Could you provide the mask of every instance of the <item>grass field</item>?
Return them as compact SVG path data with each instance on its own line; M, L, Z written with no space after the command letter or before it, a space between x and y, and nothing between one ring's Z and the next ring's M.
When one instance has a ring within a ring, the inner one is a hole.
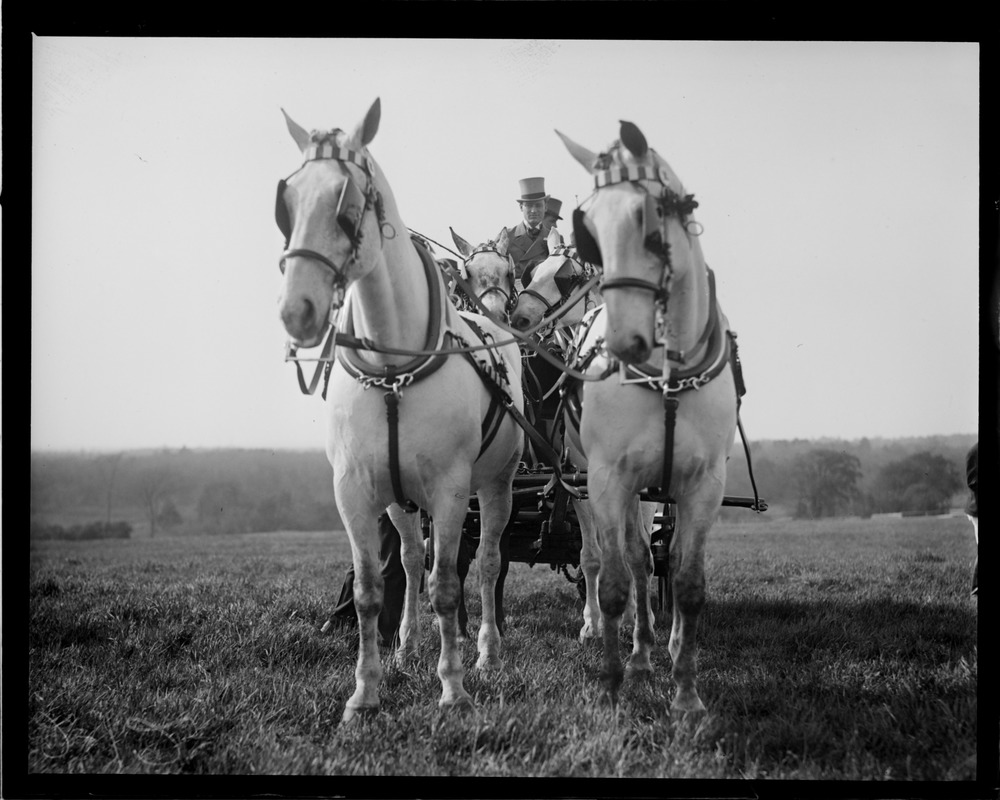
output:
M319 631L338 594L350 551L344 533L284 533L94 542L40 542L31 549L28 725L29 771L39 773L185 773L874 780L972 780L976 777L977 605L969 593L975 542L965 518L853 519L812 522L758 518L747 512L748 523L719 523L711 534L708 562L708 600L702 619L699 688L709 714L673 720L667 709L673 693L664 627L657 623L656 675L645 683L626 683L617 710L598 703L599 647L577 644L582 612L575 588L546 566L511 565L502 673L475 672L475 637L464 644L466 686L478 704L472 715L439 713L438 637L426 596L421 597L423 627L419 663L404 672L385 659L381 713L358 725L341 727L338 721L355 682L356 630ZM479 621L479 596L469 596L470 627Z

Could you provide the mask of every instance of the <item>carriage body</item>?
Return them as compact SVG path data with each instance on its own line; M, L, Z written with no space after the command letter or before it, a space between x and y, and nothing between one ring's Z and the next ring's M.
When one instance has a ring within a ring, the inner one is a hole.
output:
M523 464L514 477L512 514L504 535L508 536L508 556L510 563L522 563L532 567L546 565L576 586L582 598L585 594L584 576L580 567L583 539L580 521L569 499L569 493L553 480L553 468L541 466L529 467ZM665 609L669 592L669 552L676 521L675 504L665 503L661 512L654 515L650 539L653 573L658 585L658 606ZM477 500L472 497L462 532L463 542L471 558L475 558L480 541L480 518ZM739 507L762 512L768 508L764 499L742 496L724 496L722 506ZM562 474L563 482L578 491L582 500L587 498L587 471ZM423 531L428 540L426 551L426 566L429 570L433 565L434 553L433 522L425 518ZM640 500L651 500L647 493L642 493Z

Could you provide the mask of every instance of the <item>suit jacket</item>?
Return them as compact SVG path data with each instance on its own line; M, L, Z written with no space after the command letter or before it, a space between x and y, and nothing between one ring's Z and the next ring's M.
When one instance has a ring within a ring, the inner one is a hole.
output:
M532 239L528 234L528 227L523 220L509 230L509 246L508 250L515 264L515 276L519 281L525 269L532 267L545 260L549 255L546 239L551 225L543 221L541 231L536 239Z

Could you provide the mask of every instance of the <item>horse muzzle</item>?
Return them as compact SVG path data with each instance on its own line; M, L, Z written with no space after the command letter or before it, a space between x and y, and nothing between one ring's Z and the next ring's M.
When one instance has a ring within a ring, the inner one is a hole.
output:
M629 293L615 293L615 296L605 298L606 312L605 346L614 357L627 364L641 364L649 359L656 345L654 331L655 314L652 304L645 298L646 302L641 302L642 297L629 297Z
M280 308L280 316L286 331L295 346L302 347L313 347L319 344L325 331L327 322L327 316L317 311L315 305L307 298L300 298L297 303L282 302Z

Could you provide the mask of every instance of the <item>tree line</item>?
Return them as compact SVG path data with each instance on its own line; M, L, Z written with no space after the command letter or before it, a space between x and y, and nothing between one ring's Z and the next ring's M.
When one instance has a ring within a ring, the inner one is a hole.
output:
M316 451L228 450L183 450L133 451L99 454L77 453L32 453L30 491L32 528L37 531L69 520L110 525L125 521L153 536L166 531L173 533L241 533L280 530L333 530L341 527L332 489L332 472L323 452Z
M331 470L322 451L230 450L183 450L131 451L112 453L31 453L30 501L33 535L87 538L102 534L122 536L127 526L154 536L160 533L241 533L280 530L334 530L342 527L333 496ZM965 454L975 439L974 434L891 440L777 440L752 443L752 468L759 495L768 502L771 514L811 518L891 512L936 513L965 502ZM726 494L751 496L753 489L742 448L737 442L730 457Z
M964 505L967 493L965 467L966 454L977 438L974 434L903 439L819 440L781 440L756 443L752 448L753 475L759 491L772 507L779 506L787 513L798 518L816 518L840 516L869 516L875 513L929 514L946 512L952 507ZM751 494L752 487L742 452L734 451L730 461L727 489L728 494Z

